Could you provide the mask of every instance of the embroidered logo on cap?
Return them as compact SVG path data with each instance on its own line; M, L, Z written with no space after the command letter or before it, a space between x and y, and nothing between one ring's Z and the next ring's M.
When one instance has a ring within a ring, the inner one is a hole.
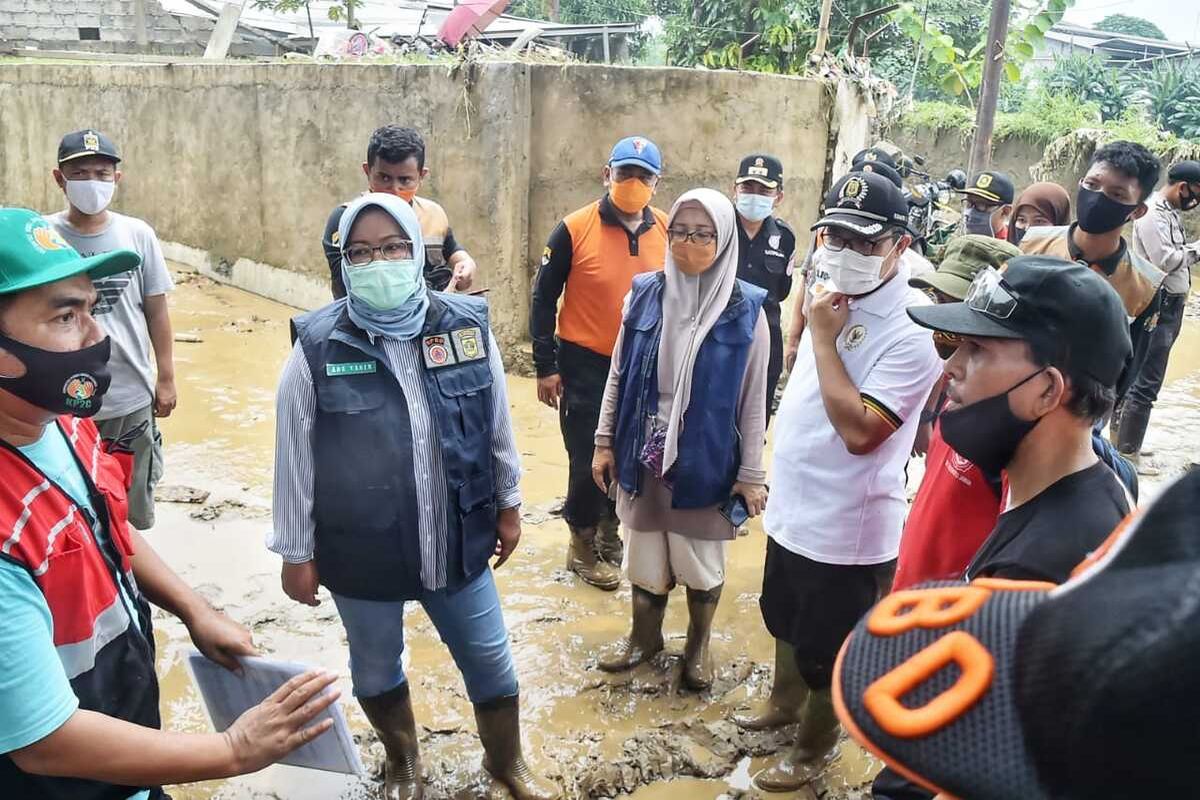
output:
M993 176L989 174L985 173L978 176L976 183L977 188L985 189L989 187L993 180Z
M30 242L39 250L43 252L70 249L69 245L62 236L43 219L33 219L26 224L26 234Z
M865 161L873 162L877 160L877 154L871 151L869 151L864 154L863 159Z
M95 132L89 131L83 135L83 148L90 151L99 151L100 147L99 138Z
M424 337L422 344L425 363L426 367L431 369L448 366L458 363L453 351L447 334L442 333Z
M850 177L842 186L839 195L839 205L853 205L860 210L869 193L869 185L859 177Z
M644 139L638 138L634 138L631 143L634 149L635 153L640 154L645 148L647 143Z

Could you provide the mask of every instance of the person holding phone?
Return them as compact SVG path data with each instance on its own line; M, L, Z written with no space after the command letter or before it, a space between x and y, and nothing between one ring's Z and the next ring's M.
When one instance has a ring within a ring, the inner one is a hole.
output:
M684 662L683 684L700 692L710 687L715 673L708 643L724 580L726 547L742 521L763 512L768 498L763 458L770 337L763 306L767 292L737 278L738 246L735 209L727 197L711 189L696 189L681 196L668 219L669 246L663 271L638 275L626 300L595 436L593 476L600 489L616 493L618 517L627 530L625 565L632 589L632 631L599 660L604 671L626 671L648 660L663 649L662 625L669 591L679 582L686 587L689 619Z

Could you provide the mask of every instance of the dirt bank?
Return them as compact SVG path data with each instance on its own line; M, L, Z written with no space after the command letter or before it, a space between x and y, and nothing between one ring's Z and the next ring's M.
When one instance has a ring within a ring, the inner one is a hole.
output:
M509 386L526 471L524 539L517 556L497 573L521 683L527 752L536 767L560 781L570 798L628 796L639 799L751 797L750 778L781 744L778 734L744 734L725 720L732 711L766 695L773 649L757 608L765 540L759 524L730 547L727 588L718 611L714 647L721 674L712 691L701 696L679 691L677 679L687 617L681 590L672 597L667 618L668 653L627 676L607 676L593 668L599 648L626 632L630 590L607 594L583 585L563 570L566 528L553 512L565 481L566 464L555 413L535 403L533 381L510 377ZM187 276L170 300L176 330L201 340L176 344L180 408L162 427L167 444L167 484L210 492L203 504L162 503L151 540L175 568L213 602L252 627L258 647L272 656L321 666L339 673L344 694L350 695L345 638L328 595L317 610L291 603L279 589L278 561L262 544L269 525L274 386L288 348L288 308ZM428 798L508 796L478 780L479 749L470 706L457 671L423 611L411 606L407 628L414 703L431 784ZM1200 325L1189 322L1149 438L1167 472L1180 470L1193 458L1200 428ZM172 789L176 800L211 798L322 800L369 797L370 782L276 766L252 777ZM207 724L180 659L189 645L181 625L163 614L157 619L166 726L203 731ZM809 790L782 798L861 798L877 765L853 743L843 741L825 779ZM355 703L346 706L372 768L379 752Z

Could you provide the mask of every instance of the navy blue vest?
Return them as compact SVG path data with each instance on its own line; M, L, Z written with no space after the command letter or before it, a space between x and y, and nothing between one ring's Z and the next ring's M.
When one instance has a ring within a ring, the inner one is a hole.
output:
M344 299L292 320L293 339L300 342L311 372L317 400L313 434L314 476L315 561L323 584L335 593L361 599L386 600L416 599L422 593L420 548L412 434L407 400L382 349L349 319ZM491 453L492 417L492 378L488 361L488 315L486 303L480 298L432 292L420 342L424 355L424 389L441 447L448 500L445 523L447 590L456 591L485 570L497 540L493 461Z
M737 406L757 319L768 292L738 279L728 305L702 343L697 356L692 379L693 394L683 420L677 459L667 476L673 481L672 507L683 509L705 508L728 501L740 464L740 436L737 426ZM635 495L640 492L642 466L639 457L644 444L647 421L656 416L659 396L657 369L662 317L663 272L635 276L625 320L620 358L621 380L619 388L614 443L618 480L624 490Z

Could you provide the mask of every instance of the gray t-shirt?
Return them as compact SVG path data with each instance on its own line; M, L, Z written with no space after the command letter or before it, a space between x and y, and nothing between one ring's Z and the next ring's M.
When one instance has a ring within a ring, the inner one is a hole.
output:
M145 297L165 294L174 288L155 232L147 223L139 219L110 212L110 224L99 233L84 236L69 225L65 211L46 216L48 220L77 251L85 257L120 249L133 250L142 256L141 268L96 281L98 300L94 315L112 339L112 354L110 362L112 381L96 419L102 420L122 417L144 408L153 402L156 379L144 306Z

